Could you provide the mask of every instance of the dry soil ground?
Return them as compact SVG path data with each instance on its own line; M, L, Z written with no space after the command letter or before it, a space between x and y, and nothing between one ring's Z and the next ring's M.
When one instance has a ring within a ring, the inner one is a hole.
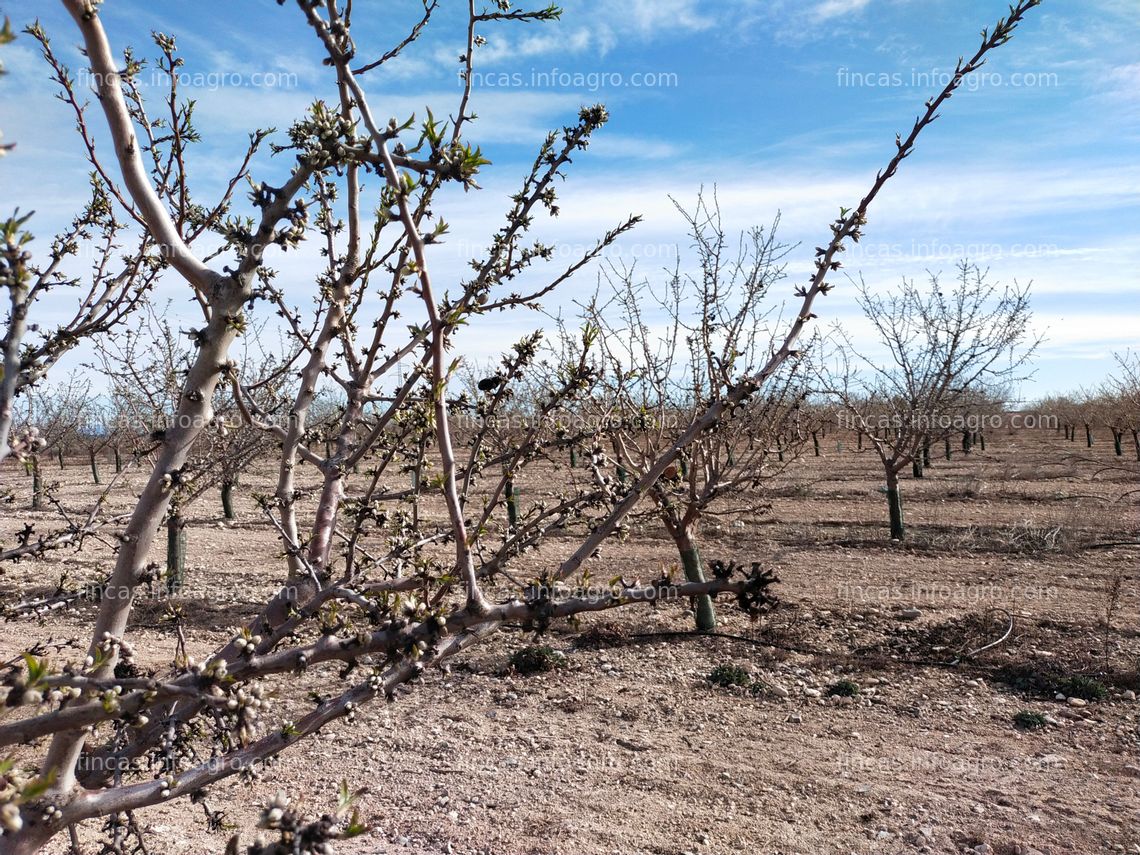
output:
M705 557L761 562L778 570L783 607L755 626L721 602L722 630L753 641L656 635L691 627L683 604L590 618L579 629L556 625L544 642L565 653L565 668L526 677L508 670L510 653L534 640L517 631L502 634L444 672L431 673L393 704L370 707L282 757L261 782L217 786L208 802L249 840L260 804L282 788L318 814L334 803L338 781L366 789L359 806L372 831L340 847L342 853L488 853L494 855L725 853L1140 853L1140 704L1136 700L1140 654L1140 517L1135 493L1137 464L1123 473L1103 441L1089 451L1047 432L990 436L987 450L938 461L925 480L904 482L910 543L889 545L875 460L827 437L822 456L800 459L774 484L769 513L709 522L704 533ZM190 583L181 598L192 649L202 653L225 639L272 589L280 571L275 540L247 494L269 483L267 470L242 489L240 520L229 525L214 517L214 496L195 506L189 537ZM0 600L6 607L35 593L50 593L66 570L69 586L99 579L108 570L110 548L92 541L82 550L0 568ZM178 803L140 812L158 854L221 853L230 832L205 832L201 806ZM602 573L652 576L677 557L648 520L601 555ZM92 605L40 618L14 618L0 624L0 656L6 661L35 639L82 637ZM176 642L159 597L140 603L134 639L143 662L168 662ZM49 473L65 506L81 510L96 492L81 461ZM8 469L3 476L17 496L0 510L0 544L36 516L28 508L28 483ZM1109 693L1088 703L1056 695L1068 677L1093 675ZM714 687L707 674L725 663L741 666L758 684L755 689ZM574 545L567 536L527 560L540 567ZM1012 721L1024 709L1046 716L1043 729L1019 730ZM967 662L949 663L1001 636L1013 616L1012 636ZM285 717L308 702L282 691L275 713ZM827 690L843 679L859 686L854 699L830 698ZM142 478L133 474L115 495L123 507ZM97 852L95 824L82 830L86 853ZM524 501L545 487L522 482Z

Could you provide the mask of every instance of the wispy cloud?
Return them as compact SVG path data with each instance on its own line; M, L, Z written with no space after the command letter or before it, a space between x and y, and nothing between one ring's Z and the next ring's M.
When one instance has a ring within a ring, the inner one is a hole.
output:
M870 0L824 0L811 8L810 13L811 17L818 21L825 21L833 18L847 16L860 12L869 4Z

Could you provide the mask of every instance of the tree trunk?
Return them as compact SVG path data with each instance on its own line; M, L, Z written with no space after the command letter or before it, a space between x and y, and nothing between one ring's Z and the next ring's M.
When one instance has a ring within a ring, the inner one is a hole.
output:
M820 444L818 432L813 431L811 435L812 435L813 444L814 456L819 457L821 456Z
M903 541L905 534L901 493L899 485L898 474L894 472L888 472L886 480L888 509L890 521L890 536L892 540Z
M922 449L922 464L923 468L927 468L931 466L931 443L928 437L924 441Z
M976 440L980 450L984 452L986 450L985 437L984 433L980 432L976 435Z
M411 470L411 485L413 492L412 523L417 530L420 523L420 471L418 467ZM423 449L421 444L419 460L422 462L423 458Z
M922 458L917 455L912 461L912 476L917 479L921 479L924 478L924 470Z
M706 581L699 549L694 539L692 530L683 526L674 532L674 538L680 554L683 570L687 580L691 582L702 582ZM711 597L704 595L696 598L696 607L695 612L697 629L702 632L714 632L716 625L716 614Z
M781 438L777 435L776 440L777 455L779 462L784 462L784 453Z
M571 446L569 452L570 468L577 468L577 458L575 446Z
M42 476L39 455L33 453L30 457L30 464L32 479L32 510L41 510L43 503L43 491Z
M1084 424L1085 430L1086 442L1086 446L1090 448L1093 446L1093 439L1091 429L1091 425L1087 423Z
M185 521L178 510L172 509L167 521L167 560L166 564L167 590L169 594L176 594L180 592L185 582L185 564L186 544Z
M236 517L233 505L233 490L235 483L233 479L228 479L222 482L221 491L221 497L224 519L233 521Z
M944 440L944 456L947 461L951 460L951 442L948 436Z
M861 451L863 448L863 432L858 430L857 435L857 450Z
M1136 429L1132 429L1131 432L1133 437L1137 460L1140 461L1140 430Z
M1123 455L1122 447L1123 431L1114 428L1112 430L1115 455L1119 457Z
M122 460L120 448L116 445L113 449L115 473L119 475L122 471Z
M89 452L89 457L92 476L94 485L98 486L101 485L100 473L99 472L97 455L95 450L91 449Z
M518 505L519 489L515 487L513 480L508 478L505 485L506 503L509 525L512 531L516 528L518 520ZM624 483L624 477L621 482Z
M973 441L972 432L968 430L964 430L962 434L962 451L967 454L971 453Z
M57 450L57 455L59 467L62 471L65 467L65 463L64 452L62 446Z

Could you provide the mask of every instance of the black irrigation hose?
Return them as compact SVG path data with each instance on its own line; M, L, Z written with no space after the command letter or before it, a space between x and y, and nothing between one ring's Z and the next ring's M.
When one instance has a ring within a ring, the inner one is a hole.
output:
M644 633L635 633L625 637L630 639L679 638L690 640L704 638L720 638L778 650L820 657L835 656L859 659L860 652L871 648L858 648L846 654L827 653L817 648L785 645L736 634L712 631L704 632L693 630L669 630ZM988 609L986 615L995 612L1003 614L1007 620L1006 630L996 639L949 661L906 657L894 657L884 653L890 662L928 667L953 668L969 665L978 670L993 671L996 666L985 666L970 662L974 657L1003 643L1012 635L1015 623L1013 615L1007 609ZM519 625L505 625L503 628L525 630L529 628Z
M815 648L801 647L778 644L735 634L716 632L687 631L663 631L632 634L630 638L646 639L656 637L677 637L689 639L700 638L720 638L748 643L757 646L822 657L840 655L828 653ZM1008 620L1008 625L1005 631L999 638L952 661L946 661L911 658L891 658L890 662L945 668L955 668L966 663L975 656L1006 641L1012 633L1014 626L1014 617L1004 610L999 610L1005 614ZM858 649L847 655L851 657L857 657Z
M765 647L810 655L823 656L827 654L817 649L776 644L745 636L714 631L704 632L693 630L686 630L682 631L664 631L630 634L629 638L647 639L657 637L706 638L721 638L744 642L760 647Z
M777 644L743 636L726 633L690 631L663 631L659 632L632 634L629 638L677 637L685 639L718 638L744 642L757 646L821 657L837 657L858 658L858 650L846 654L840 653L828 653L818 649ZM937 667L956 667L962 663L958 661L948 662L944 661L908 658L891 658L891 662Z

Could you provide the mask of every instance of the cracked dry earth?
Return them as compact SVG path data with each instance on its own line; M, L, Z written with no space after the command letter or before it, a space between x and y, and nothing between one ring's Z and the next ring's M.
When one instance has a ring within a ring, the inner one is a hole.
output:
M667 635L692 625L683 603L591 617L576 627L556 624L542 642L565 654L564 667L526 677L509 669L510 653L535 640L519 631L505 632L454 664L449 673L431 672L393 703L368 707L286 754L255 784L226 783L211 790L209 808L225 810L229 831L205 832L201 807L180 802L139 812L159 855L221 853L234 830L251 841L260 805L283 789L316 815L333 806L339 781L367 789L358 803L372 830L338 849L350 855L609 855L894 853L1140 853L1140 586L1137 497L1116 500L1136 483L1136 470L1106 473L1111 448L1080 449L1049 432L989 437L988 450L937 462L925 480L904 482L911 543L889 545L874 460L828 438L823 455L794 462L771 489L771 510L762 516L708 523L704 555L777 567L782 608L755 626L721 602L722 631L745 639ZM263 561L276 552L272 531L260 522L246 493L242 520L222 526L203 505L190 531L190 588L182 599L193 649L200 653L224 640L273 588ZM0 593L7 606L30 592L51 592L65 568L71 585L96 579L107 570L110 551L93 543L86 551L3 568ZM608 545L599 562L609 570L648 577L676 558L649 519L625 542ZM32 638L81 636L91 606L0 624L0 653L6 661ZM138 610L140 659L161 663L175 647L159 601L146 601ZM78 462L59 474L62 496L76 508L95 494ZM22 482L0 520L0 540L33 518ZM723 689L707 679L716 665L739 665L753 685ZM567 533L525 560L535 569L569 551L575 540ZM286 719L309 702L281 690L273 714ZM1094 676L1107 694L1087 701L1071 677ZM1045 726L1027 731L1013 726L1019 711L1039 712ZM1012 617L1008 639L957 665L954 659L1002 638ZM86 852L96 852L97 825L80 829ZM842 680L859 688L851 699L828 694ZM1109 628L1103 624L1115 578L1120 584ZM538 480L522 484L524 501L543 492ZM333 686L331 671L312 687Z

